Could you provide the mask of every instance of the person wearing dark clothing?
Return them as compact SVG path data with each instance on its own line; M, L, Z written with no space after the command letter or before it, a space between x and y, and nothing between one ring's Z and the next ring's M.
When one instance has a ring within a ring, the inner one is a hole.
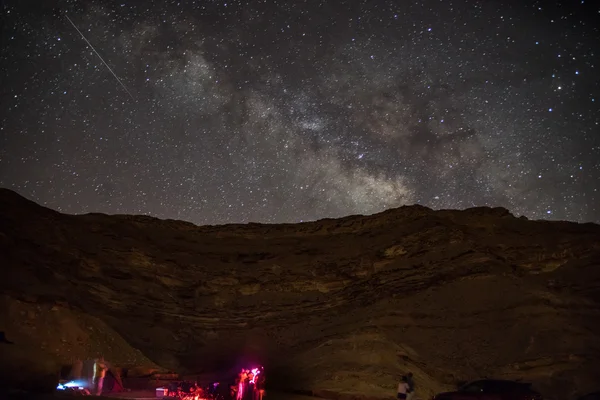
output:
M255 380L255 393L254 400L263 400L264 395L265 391L265 376L263 371L261 371L258 375Z
M406 382L408 385L407 400L412 400L412 399L414 396L415 390L415 386L412 372L407 373Z
M167 389L168 389L168 393L170 396L174 396L178 394L179 388L179 383L177 382L172 382L168 384Z
M247 376L247 379L245 384L243 400L253 400L254 394L254 375L252 371L250 371Z

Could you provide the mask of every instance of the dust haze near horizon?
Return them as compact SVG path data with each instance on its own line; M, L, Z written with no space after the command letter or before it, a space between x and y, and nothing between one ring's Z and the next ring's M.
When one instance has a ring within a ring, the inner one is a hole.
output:
M600 142L599 75L597 7L587 2L551 9L543 1L519 5L501 1L352 2L258 2L216 1L204 2L82 1L49 2L34 7L32 1L3 1L0 157L0 184L48 207L67 213L93 212L143 214L207 224L239 222L296 222L355 214L369 214L415 202L436 209L502 205L515 214L535 218L600 222ZM65 17L69 17L102 58L91 49ZM112 71L129 91L133 100L114 77Z

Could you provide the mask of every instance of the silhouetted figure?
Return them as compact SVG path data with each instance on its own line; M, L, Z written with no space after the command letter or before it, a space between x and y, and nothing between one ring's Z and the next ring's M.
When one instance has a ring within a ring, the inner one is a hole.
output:
M244 393L247 386L248 375L248 371L246 369L242 369L239 375L238 388L236 398L236 400L243 400L244 396L245 393Z
M409 389L407 393L407 400L412 400L413 396L414 398L415 389L415 385L412 372L409 372L407 375L406 383L408 383Z
M179 389L179 383L177 382L170 382L167 387L168 391L168 395L172 397L176 395L178 393Z
M264 395L265 391L265 379L264 370L261 369L260 373L257 376L255 380L255 393L254 400L263 400Z
M244 387L243 399L246 400L253 400L255 387L254 386L254 374L251 370L247 375L247 378L246 383Z

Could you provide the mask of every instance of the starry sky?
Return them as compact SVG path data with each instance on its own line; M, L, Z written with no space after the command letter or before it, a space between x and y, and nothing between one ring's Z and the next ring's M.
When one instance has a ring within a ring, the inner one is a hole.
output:
M600 5L590 1L423 0L417 1L210 0L198 1L3 0L1 29L0 184L46 206L67 213L93 212L143 214L207 224L242 222L296 222L356 214L370 214L407 204L421 204L435 209L498 205L529 218L600 222Z

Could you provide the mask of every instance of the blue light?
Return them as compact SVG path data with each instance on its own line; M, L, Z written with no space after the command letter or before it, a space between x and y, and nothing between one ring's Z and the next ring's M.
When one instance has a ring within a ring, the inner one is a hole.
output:
M60 382L57 386L57 390L65 390L69 388L76 388L83 389L86 385L85 381L70 381L61 385Z

